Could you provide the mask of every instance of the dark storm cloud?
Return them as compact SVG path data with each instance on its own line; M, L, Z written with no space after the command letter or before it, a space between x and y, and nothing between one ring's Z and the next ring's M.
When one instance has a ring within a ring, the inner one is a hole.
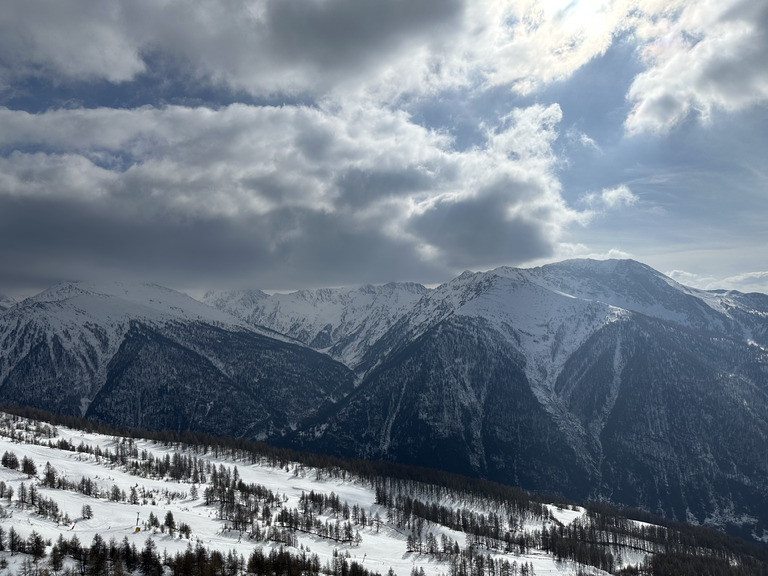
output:
M357 67L370 61L380 59L383 52L388 52L402 45L411 45L417 41L425 42L446 32L446 26L457 24L463 8L463 2L456 0L392 0L385 2L374 0L327 0L323 2L306 2L302 0L276 0L267 4L265 20L269 32L268 43L277 58L291 62L304 62L323 70Z
M270 269L259 276L270 278L278 285L302 286L312 282L323 284L359 284L359 278L364 277L375 283L387 282L394 278L403 279L424 278L423 282L433 282L444 277L444 268L436 263L426 261L418 257L410 241L384 234L380 228L362 223L351 215L322 213L303 209L283 209L271 215L264 223L270 231L269 238L280 238L274 249L275 261Z
M443 270L415 258L408 243L387 237L374 227L361 227L353 220L302 209L282 209L269 215L237 219L221 218L199 219L182 222L157 216L143 219L121 217L111 205L98 202L76 202L51 199L1 199L0 204L0 269L8 274L9 286L37 286L59 281L117 276L156 280L170 285L209 285L259 281L262 287L310 286L319 284L356 283L363 277L372 282L385 282L394 278L416 278L432 281L442 278Z
M4 110L0 115L8 130L0 136L0 145L13 151L0 159L1 267L11 274L28 279L85 277L119 268L126 274L188 285L212 276L230 280L252 278L275 287L416 279L429 282L444 279L471 262L474 251L480 262L513 261L550 253L555 230L571 217L560 201L548 145L558 118L557 107L536 107L510 115L482 147L460 152L452 149L448 138L411 123L407 115L371 107L355 107L331 111L314 108L231 106L219 110L176 108L128 110L60 110L38 115ZM31 153L15 149L37 145L42 148Z
M547 236L545 222L549 221L549 215L536 212L532 209L525 210L525 214L514 214L516 189L524 185L511 181L497 184L491 192L481 190L479 195L453 202L439 203L411 221L410 229L434 247L438 247L445 264L452 268L493 267L509 262L521 262L551 256L553 249L552 239Z
M373 202L390 197L401 197L432 189L435 185L435 178L412 166L401 170L383 170L379 169L363 170L353 168L339 175L336 184L341 195L340 203L351 209L361 208Z

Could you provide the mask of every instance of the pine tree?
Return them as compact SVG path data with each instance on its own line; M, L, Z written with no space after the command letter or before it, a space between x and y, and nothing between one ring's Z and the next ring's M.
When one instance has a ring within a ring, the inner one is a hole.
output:
M30 477L36 476L37 472L36 466L34 462L30 457L24 456L22 460L22 472L26 474Z
M43 479L42 483L44 487L55 488L56 484L57 473L54 467L49 463L51 462L46 462L43 474Z
M170 510L165 514L164 524L168 529L170 535L173 536L176 529L176 524L172 513Z
M8 544L11 554L12 555L19 550L21 539L14 527L10 527L8 534Z
M35 566L37 566L40 559L44 558L46 553L46 545L42 536L35 531L32 531L27 540L27 552L33 556Z
M24 509L26 503L28 499L28 493L26 485L22 482L19 487L19 491L18 500L22 509Z
M1 459L0 458L0 463L5 467L12 469L17 469L19 465L18 459L14 452L5 451Z
M162 565L156 551L156 545L152 539L153 538L147 538L145 545L141 552L140 559L139 558L141 572L146 576L158 576L162 574Z

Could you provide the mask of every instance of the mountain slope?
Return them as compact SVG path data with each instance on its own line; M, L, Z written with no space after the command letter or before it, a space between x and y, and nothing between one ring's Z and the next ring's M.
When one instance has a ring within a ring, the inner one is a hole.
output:
M352 376L345 367L305 347L262 335L232 317L179 293L158 286L113 284L100 285L64 284L27 300L2 316L0 323L0 399L67 413L84 414L115 424L153 428L200 429L214 433L261 437L287 430L352 387Z
M296 440L303 446L324 451L368 458L392 460L480 476L512 484L539 489L586 495L588 475L574 450L560 439L554 420L536 399L524 373L524 358L508 346L504 337L481 319L450 318L431 329L373 371L331 418L318 423Z
M768 398L765 375L765 356L756 348L725 339L712 338L638 315L631 320L608 326L593 336L567 362L556 383L556 392L570 415L578 422L599 473L593 480L600 487L594 494L683 520L744 529L761 535L768 518L760 503L768 492L768 463L764 457L768 444Z
M642 521L628 519L606 505L590 504L589 509L503 486L415 468L398 467L389 477L381 466L277 450L260 444L207 437L202 445L189 434L182 443L167 441L167 434L131 430L127 436L102 427L101 433L31 420L0 412L0 486L4 491L0 507L0 530L8 536L0 556L7 573L149 573L304 574L407 575L415 572L469 576L490 565L499 574L603 574L644 571L663 573L658 567L684 564L691 573L764 574L768 563L768 551L745 542L686 525L675 525L643 514Z

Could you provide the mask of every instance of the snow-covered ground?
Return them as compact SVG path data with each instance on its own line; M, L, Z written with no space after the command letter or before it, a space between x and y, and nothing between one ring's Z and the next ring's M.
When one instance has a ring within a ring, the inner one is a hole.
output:
M212 550L233 551L247 559L254 549L280 545L273 543L249 540L247 533L223 529L227 523L219 518L217 505L206 506L202 496L205 485L195 485L198 497L192 498L192 483L133 475L123 467L110 464L109 460L84 451L63 450L20 440L24 433L20 429L15 440L9 439L9 424L24 428L24 420L13 423L4 414L0 414L0 454L13 452L21 463L25 456L36 464L37 477L30 477L21 471L0 466L0 481L6 484L6 496L0 502L0 525L7 535L11 527L25 540L34 531L54 544L61 534L66 540L76 535L83 546L89 546L97 533L108 543L113 537L118 543L127 537L140 551L151 536L159 552L173 555L199 543ZM214 466L236 469L244 482L258 484L280 494L287 509L298 507L301 494L312 491L336 495L351 507L358 506L371 519L378 513L383 521L379 529L374 525L356 526L362 539L359 545L348 545L298 532L297 554L303 549L318 555L322 566L332 558L335 550L360 563L369 570L386 574L391 567L398 576L409 576L414 568L423 568L426 575L448 574L449 564L430 555L406 552L406 530L386 521L386 509L375 504L374 489L361 481L318 475L317 471L293 464L276 467L264 462L254 464L209 454L193 454L199 459ZM493 553L494 558L533 566L535 574L575 574L578 570L573 563L556 561L539 550L525 555ZM30 507L22 509L18 500L22 482L28 490L34 483L40 496L55 500L67 523L41 517ZM120 439L58 427L53 442L64 440L75 446L81 445L116 452ZM102 497L94 498L72 491L42 487L41 481L47 463L54 468L57 475L76 483L88 478L99 489ZM162 522L170 510L177 526L184 522L191 527L190 539L149 527L147 523L151 513ZM180 450L147 440L135 440L136 449L161 459ZM144 499L137 504L111 501L106 497L115 488L126 493L133 487ZM429 522L427 528L439 539L443 533L464 548L467 535ZM553 516L564 524L584 515L584 510L566 510L550 506ZM8 573L15 573L26 555L0 552L9 562ZM82 510L87 504L92 510L92 518L82 518ZM7 489L12 487L14 496L8 500ZM601 573L587 567L587 573ZM38 442L49 442L43 436Z

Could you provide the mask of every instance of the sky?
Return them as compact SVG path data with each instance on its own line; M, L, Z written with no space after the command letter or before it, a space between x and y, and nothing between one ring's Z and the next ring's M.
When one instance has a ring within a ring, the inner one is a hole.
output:
M487 270L501 265L530 266L570 258L635 258L690 286L768 292L768 2L761 0L234 0L230 2L174 0L0 0L0 294L25 294L64 280L140 279L182 289L246 287L276 290L407 281L436 285L466 270Z

